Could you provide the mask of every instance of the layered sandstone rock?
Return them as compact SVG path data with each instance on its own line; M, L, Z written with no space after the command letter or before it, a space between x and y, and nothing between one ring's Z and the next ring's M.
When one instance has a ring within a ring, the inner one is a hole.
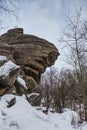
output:
M59 53L56 47L51 43L45 40L35 36L31 35L23 34L23 29L21 28L15 28L10 30L6 33L1 36L0 39L0 45L1 43L0 50L0 55L7 55L5 56L10 57L11 60L16 63L16 64L21 66L21 75L23 74L25 80L27 85L28 89L30 89L31 92L33 90L31 89L37 88L38 85L37 85L40 81L41 74L44 72L47 67L49 67L54 64L59 54Z

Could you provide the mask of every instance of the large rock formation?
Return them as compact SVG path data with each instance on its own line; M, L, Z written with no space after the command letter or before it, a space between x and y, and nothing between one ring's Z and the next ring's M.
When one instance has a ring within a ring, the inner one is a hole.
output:
M35 36L31 35L23 34L23 29L21 28L17 28L9 30L8 31L8 32L4 34L0 37L0 55L3 55L8 57L8 59L9 59L16 63L16 64L21 66L21 73L20 73L24 78L26 82L26 86L27 86L30 92L31 92L37 88L37 84L39 84L41 75L45 70L46 68L51 66L52 65L53 65L59 54L59 53L56 47L51 43L45 40Z

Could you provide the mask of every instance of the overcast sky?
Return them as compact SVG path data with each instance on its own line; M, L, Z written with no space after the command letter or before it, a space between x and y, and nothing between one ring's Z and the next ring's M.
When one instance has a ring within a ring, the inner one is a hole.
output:
M54 43L60 50L61 46L61 45L58 44L58 40L60 37L61 33L64 28L65 24L65 14L67 14L69 10L72 10L74 5L79 6L83 6L87 4L87 0L23 0L25 1L20 3L19 20L13 19L10 22L9 20L8 28L6 29L12 28L16 27L15 26L23 28L25 33L36 35ZM61 56L62 58L63 51L62 51L59 59L57 60L56 65L60 68L64 66L63 62L61 60Z

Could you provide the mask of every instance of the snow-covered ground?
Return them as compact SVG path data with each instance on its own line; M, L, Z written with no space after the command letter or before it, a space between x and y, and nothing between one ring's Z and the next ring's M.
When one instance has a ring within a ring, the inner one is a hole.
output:
M27 102L24 96L15 96L16 98L16 104L9 108L7 108L7 101L10 101L13 97L14 99L14 95L11 95L7 94L9 95L4 95L0 100L0 130L87 130L87 123L85 123L80 126L75 123L75 125L71 125L73 115L75 119L75 122L77 122L79 118L77 114L75 112L68 109L65 109L63 113L62 114L54 113L50 113L49 111L48 115L46 115L40 111L38 111Z

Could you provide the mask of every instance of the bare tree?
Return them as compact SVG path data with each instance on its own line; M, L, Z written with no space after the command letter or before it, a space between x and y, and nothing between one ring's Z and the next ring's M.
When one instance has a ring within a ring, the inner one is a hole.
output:
M56 111L61 113L63 108L67 107L72 109L75 110L76 110L76 103L78 103L77 100L79 96L78 91L77 92L78 88L77 76L76 76L74 71L71 71L67 69L62 69L59 73L57 69L58 68L51 68L51 73L50 70L45 73L46 74L42 76L42 82L41 82L43 87L43 91L42 93L44 94L42 94L45 100L43 101L45 101L46 111L48 111L49 107L53 108Z
M86 54L87 50L87 22L86 17L83 17L82 8L77 9L76 7L75 9L75 13L72 15L68 15L67 18L67 25L66 30L67 31L63 32L63 38L60 40L63 42L67 45L70 51L69 53L68 51L67 60L65 60L69 63L68 64L72 65L73 68L77 77L78 83L79 86L78 91L81 92L79 96L78 96L80 101L81 103L81 100L84 105L85 109L86 112L86 104L87 106L86 101L87 97L85 91L87 88L86 84L87 80L86 82L87 64L86 60L87 58L87 52Z
M6 28L7 25L5 21L5 24L3 24L5 20L5 19L9 18L13 16L17 19L18 19L18 12L20 7L19 2L20 4L20 0L19 1L17 0L0 0L0 28L2 29Z
M18 5L18 1L16 0L0 0L0 15L3 15L5 12L6 15L9 14L15 15L16 10L19 9Z
M49 82L49 83L51 94L52 95L54 87L56 86L56 78L58 71L56 67L52 66L52 68L51 66L48 72L47 70L47 75Z
M52 102L53 98L54 88L55 88L57 84L56 81L57 81L56 78L58 72L56 68L54 66L50 67L50 68L46 73L42 75L41 81L41 85L44 89L43 90L43 94L42 94L45 100L46 109L48 112L49 107L53 108L52 107Z

